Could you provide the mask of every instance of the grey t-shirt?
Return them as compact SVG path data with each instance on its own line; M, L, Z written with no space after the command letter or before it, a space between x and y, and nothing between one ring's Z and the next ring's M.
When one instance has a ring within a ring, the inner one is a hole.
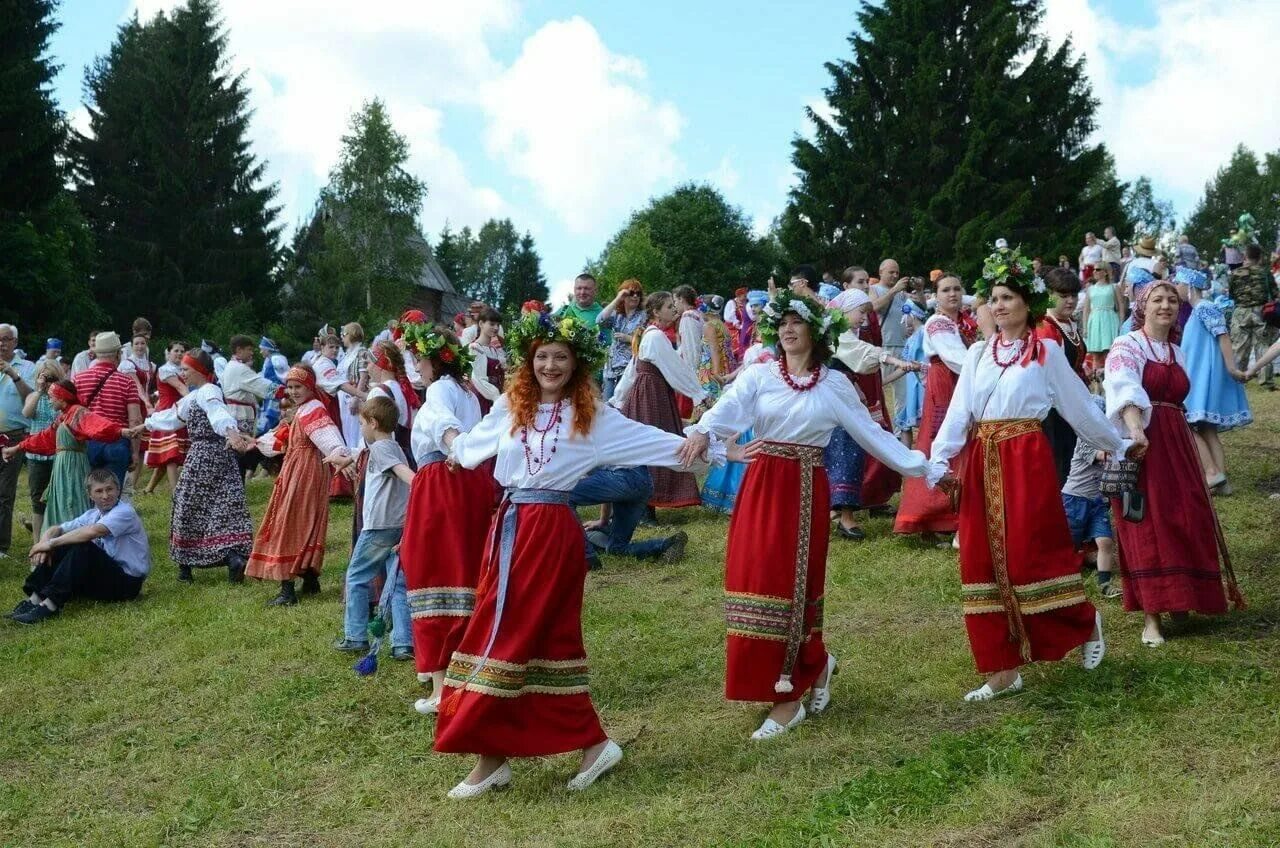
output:
M1096 460L1097 448L1083 439L1078 439L1072 458L1068 477L1062 489L1063 493L1093 500L1101 497L1100 485L1102 472L1102 463Z
M395 529L404 527L410 488L396 476L392 470L398 464L409 465L404 452L394 439L388 438L371 443L368 448L369 456L366 472L363 511L363 529Z
M895 295L886 309L880 313L882 342L883 348L901 348L905 345L907 334L901 320L902 307L910 298L905 290ZM872 287L873 297L881 297L889 291L888 287L877 285Z

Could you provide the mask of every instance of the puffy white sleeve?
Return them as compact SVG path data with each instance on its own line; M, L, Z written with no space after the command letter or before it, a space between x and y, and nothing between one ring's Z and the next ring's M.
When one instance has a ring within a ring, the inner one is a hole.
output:
M849 330L840 335L834 357L855 373L862 374L874 373L881 366L884 356L884 352L882 348L872 345L859 337L855 331Z
M657 328L645 332L642 338L638 354L639 358L656 366L670 386L678 393L692 399L695 403L703 401L706 397L706 393L699 382L696 373L671 345L665 334ZM685 326L682 319L682 333ZM682 348L685 343L682 335ZM702 343L699 337L698 344Z
M1054 407L1083 440L1102 450L1115 454L1123 453L1126 447L1115 427L1097 407L1084 383L1076 376L1061 349L1055 342L1045 340L1046 354L1043 367Z
M696 371L701 355L702 333L703 325L701 321L688 315L682 315L679 321L677 332L678 348L677 352L679 357L691 371ZM687 394L677 388L676 390L682 394Z
M467 391L452 380L436 380L428 387L424 403L418 414L418 420L424 420L423 426L437 445L444 445L444 434L451 429L461 434L465 428L457 416L455 406L457 393Z
M474 350L475 345L473 345L473 357L472 370L470 378L472 384L480 395L492 402L501 394L501 387L494 386L488 379L488 358L484 353Z
M596 451L598 467L619 466L624 467L653 466L684 470L677 455L685 441L684 437L630 419L611 407L603 406L597 409L597 417L593 423L591 437ZM724 465L725 449L723 443L713 437L708 451L715 465ZM687 470L696 471L696 467Z
M238 380L238 389L250 393L261 401L274 394L276 384L244 365L240 365L243 371Z
M221 391L213 386L207 384L198 391L188 397L194 397L194 401L206 414L215 433L224 437L238 430L236 421L225 404Z
M928 467L928 458L920 451L909 449L872 419L851 381L836 373L829 373L825 381L834 399L834 411L841 427L862 447L884 463L905 476L919 477L924 476Z
M929 469L926 480L931 487L949 470L949 461L959 454L966 444L973 416L970 404L972 399L974 376L977 369L978 361L986 349L987 344L979 344L970 349L965 365L962 369L946 415L932 443Z
M501 395L486 416L468 432L460 433L453 441L450 454L461 466L473 470L486 460L497 455L502 435L510 431L512 425L509 405L506 395Z
M186 415L195 393L191 393L181 399L174 405L166 409L153 412L145 419L144 424L148 432L171 432L186 427Z
M344 377L337 367L332 361L322 357L317 357L311 362L315 369L317 384L320 389L331 395L336 395L340 387L345 381Z
M712 407L697 422L686 427L685 432L712 434L727 440L751 428L754 422L756 399L761 380L768 375L769 363L761 363L745 368L720 396Z
M943 315L935 315L926 320L925 331L931 349L952 372L959 374L964 364L968 352L961 337L957 323Z
M1142 425L1144 429L1150 424L1152 405L1142 382L1142 375L1146 360L1145 352L1130 334L1115 339L1106 359L1104 384L1107 416L1118 428L1126 428L1123 418L1123 410L1130 406L1138 407L1142 414Z

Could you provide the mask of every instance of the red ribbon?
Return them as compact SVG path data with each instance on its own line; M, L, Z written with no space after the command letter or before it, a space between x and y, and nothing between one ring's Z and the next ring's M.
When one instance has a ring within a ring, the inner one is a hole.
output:
M74 404L78 402L78 396L73 392L56 383L52 383L48 389L48 393L54 398L68 404Z
M182 360L182 364L202 375L207 381L215 381L215 374L210 370L206 368L200 360L189 354L184 354Z

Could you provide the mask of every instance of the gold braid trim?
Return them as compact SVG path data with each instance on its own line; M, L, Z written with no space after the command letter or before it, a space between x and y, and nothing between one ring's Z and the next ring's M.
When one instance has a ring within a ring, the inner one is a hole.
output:
M813 510L813 468L823 466L823 449L819 447L772 442L766 442L759 452L765 455L798 462L801 470L799 527L794 571L792 604L787 629L785 658L779 679L775 686L775 692L784 693L793 691L791 677L804 636L804 617L806 609L807 579L811 541L811 529Z
M1007 533L1002 468L998 444L1034 432L1042 432L1042 423L1037 419L1000 419L979 422L974 436L982 443L984 451L983 483L987 522L987 534L995 580L1009 625L1010 640L1018 643L1022 660L1031 660L1031 644L1024 625L1020 604L1008 575L1006 544Z

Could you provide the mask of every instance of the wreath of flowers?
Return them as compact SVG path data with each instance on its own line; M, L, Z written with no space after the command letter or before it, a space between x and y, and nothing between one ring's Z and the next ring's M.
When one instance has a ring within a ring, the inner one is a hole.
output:
M469 348L454 340L450 340L439 327L435 327L425 324L410 324L404 328L404 339L408 348L420 359L435 357L445 364L457 363L462 374L469 375L471 371L473 356Z
M597 327L585 323L572 315L565 315L557 319L544 312L535 314L528 314L506 328L506 342L515 363L520 364L529 358L535 344L562 343L570 348L579 364L593 373L603 367L607 354L603 335Z
M1034 274L1032 262L1023 255L1020 246L1015 248L998 248L985 260L981 278L974 284L975 294L985 301L990 299L992 289L998 285L1017 290L1027 301L1032 322L1038 321L1048 310L1050 303L1049 289L1043 280Z
M829 309L807 297L785 290L777 293L774 299L764 304L760 326L760 335L763 343L776 348L778 341L778 331L784 316L789 313L795 314L808 324L814 345L823 342L831 350L835 350L840 335L850 327L842 312Z

